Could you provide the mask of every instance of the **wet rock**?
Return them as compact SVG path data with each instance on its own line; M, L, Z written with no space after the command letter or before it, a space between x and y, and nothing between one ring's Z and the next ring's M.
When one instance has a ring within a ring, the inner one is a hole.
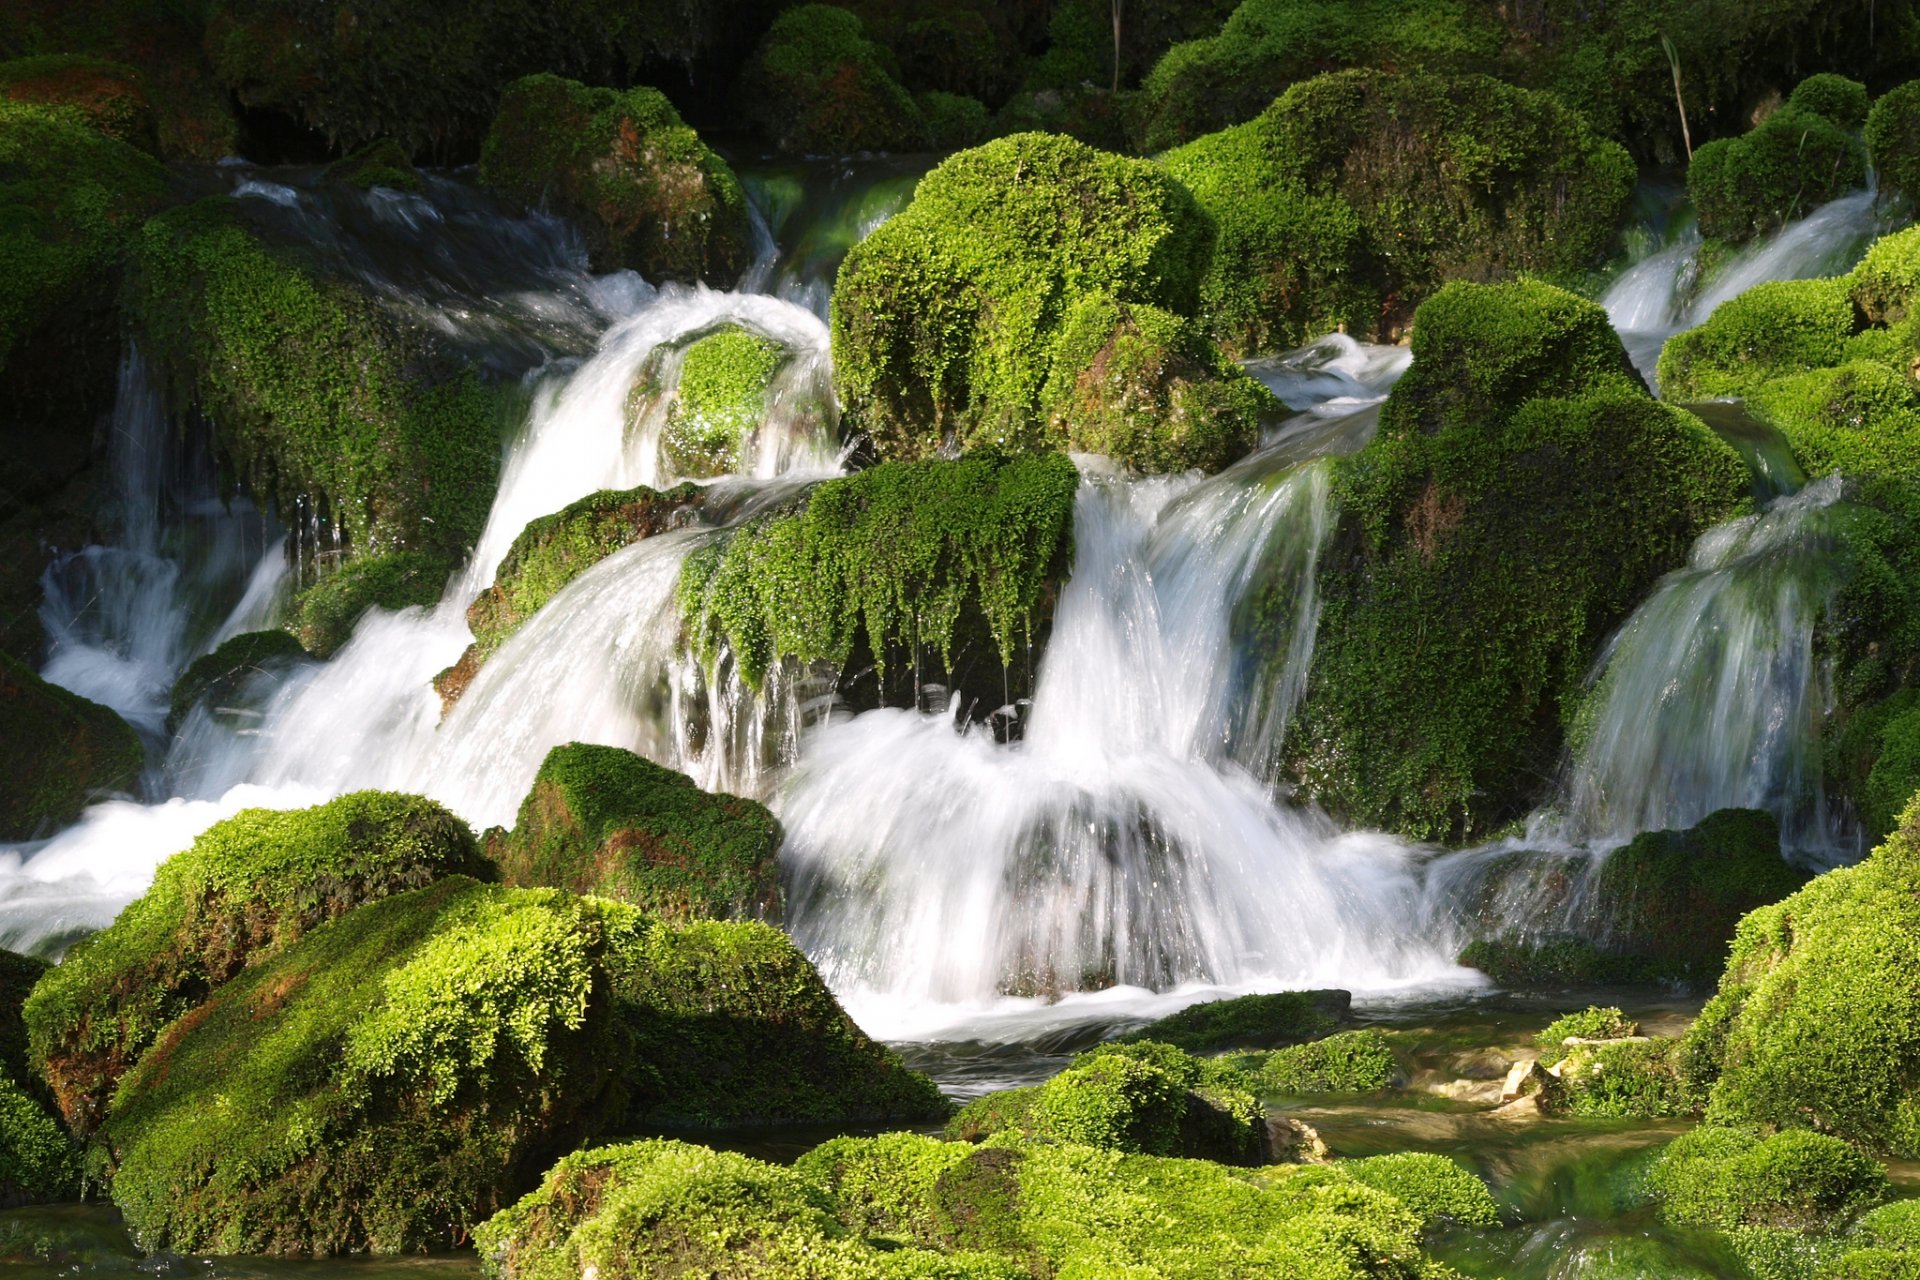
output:
M1127 1034L1123 1039L1149 1040L1171 1044L1192 1053L1206 1053L1237 1048L1274 1048L1328 1034L1350 1020L1351 994L1342 990L1328 989L1245 996L1196 1004Z
M135 731L112 710L41 680L35 673L6 654L0 652L0 719L8 728L0 738L0 774L7 782L0 790L0 840L29 840L46 836L75 820L90 801L115 793L125 794L137 789L146 753Z

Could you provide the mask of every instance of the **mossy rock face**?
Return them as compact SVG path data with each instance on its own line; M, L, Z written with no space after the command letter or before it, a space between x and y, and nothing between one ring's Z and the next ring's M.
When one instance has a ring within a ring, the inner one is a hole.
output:
M1912 80L1888 91L1875 100L1865 127L1865 139L1871 161L1882 187L1913 199L1920 198L1920 80Z
M0 793L0 840L27 840L45 836L75 820L94 797L136 789L145 763L145 751L135 731L113 711L40 679L33 671L0 652L0 718L9 728L0 744L0 774L9 780Z
M1426 839L1471 840L1523 814L1539 799L1543 762L1557 757L1599 647L1662 573L1683 562L1695 536L1745 502L1749 483L1739 456L1695 417L1649 399L1599 307L1542 283L1448 285L1416 313L1412 367L1384 406L1378 436L1366 449L1331 463L1339 518L1318 570L1323 609L1306 694L1287 748L1291 772L1307 795L1352 821Z
M1247 446L1246 409L1271 403L1209 354L1196 355L1173 318L1193 315L1212 237L1204 217L1184 188L1153 164L1103 153L1059 136L1021 133L954 156L923 178L910 205L858 244L839 269L832 328L835 378L848 429L867 432L884 459L924 458L954 447L1029 451L1067 446L1076 429L1153 465L1157 450L1175 465ZM1164 442L1148 438L1145 420L1164 406L1184 417ZM1156 368L1157 350L1180 353L1178 361ZM1076 364L1105 358L1112 369ZM1049 397L1063 404L1063 412L1048 413Z
M27 1033L21 1010L31 990L50 967L47 961L0 948L0 1068L22 1082L34 1078L29 1063Z
M661 448L664 461L675 475L699 479L744 470L751 440L766 414L769 387L786 357L781 345L741 328L729 326L695 340L684 351L677 388L662 433Z
M1796 85L1786 102L1787 107L1808 111L1821 116L1849 132L1859 132L1869 119L1871 101L1865 86L1858 81L1835 73L1823 72L1806 77Z
M632 909L546 891L508 890L455 876L363 906L319 927L225 983L170 1026L122 1080L94 1147L110 1172L112 1196L142 1248L229 1253L402 1252L449 1244L534 1182L553 1157L608 1127L620 1112L625 1043L610 991L613 956L643 925Z
M936 656L943 673L996 693L1021 673L1012 671L1050 623L1052 599L1067 569L1078 474L1070 460L1058 454L1012 458L978 455L953 461L887 463L814 487L802 507L746 524L720 544L694 552L682 565L678 599L695 654L712 667L726 651L746 682L757 686L778 661L823 662L856 672L871 665L878 694L852 679L848 696L883 704L914 671L917 654L923 678L931 677Z
M1273 1048L1322 1036L1336 1030L1350 1018L1351 994L1340 990L1315 990L1244 996L1196 1004L1153 1022L1123 1038L1168 1043L1190 1053L1208 1053L1226 1049Z
M629 901L666 920L778 916L780 896L775 858L781 842L780 826L764 806L748 799L702 791L692 779L619 748L576 743L554 748L543 762L511 832L490 832L486 852L500 866L503 882L519 887L551 886Z
M1669 1145L1649 1175L1650 1186L1660 1202L1663 1216L1674 1222L1729 1230L1754 1227L1809 1231L1828 1231L1891 1194L1884 1168L1837 1137L1792 1128L1764 1138L1747 1130L1707 1125L1687 1133Z
M217 711L224 703L244 694L248 685L256 676L277 674L312 660L311 656L296 638L284 630L243 633L221 643L215 650L192 661L177 680L171 693L168 727L176 730L195 706L205 703Z
M737 93L744 117L783 153L841 155L859 151L914 151L929 143L925 123L912 96L899 84L890 52L868 38L859 17L846 9L826 4L804 4L784 11L770 27L743 73Z
M292 637L314 657L329 658L351 639L359 621L371 607L393 611L436 604L455 565L436 550L418 550L374 554L352 558L300 592L293 601L286 626Z
M34 1063L51 1087L63 1115L75 1132L91 1133L107 1114L117 1081L138 1063L165 1025L190 1011L223 983L291 945L312 929L365 903L455 874L493 876L466 824L437 804L417 797L361 791L304 811L248 810L217 824L158 869L152 887L104 930L79 943L36 988L25 1009Z
M158 145L155 116L139 72L126 64L75 55L51 55L0 62L0 97L18 102L76 109L97 131L151 153Z
M49 1108L19 1083L9 1069L0 1065L0 1209L26 1204L76 1199L81 1192L80 1155Z
M1697 148L1687 170L1687 187L1696 209L1702 234L1718 240L1740 243L1808 213L1865 181L1867 150L1853 132L1857 125L1843 124L1798 101L1798 95L1742 137L1717 139ZM1829 103L1830 95L1813 94L1808 97L1822 106L1837 105L1850 110L1850 103Z
M1920 1005L1911 978L1920 962L1920 894L1920 805L1909 805L1898 829L1862 863L1820 875L1792 897L1751 913L1742 921L1718 993L1688 1035L1689 1045L1708 1065L1710 1121L1725 1124L1812 1125L1873 1151L1909 1156L1920 1153Z
M543 204L578 224L586 237L590 261L597 272L632 267L650 280L702 281L729 286L751 262L752 250L745 192L730 168L686 124L661 92L645 87L619 92L544 74L526 77L507 86L482 151L480 175L485 184L525 204Z
M133 320L175 406L196 403L212 423L220 450L257 495L291 511L300 503L321 504L358 554L432 553L456 560L479 535L499 477L501 396L424 327L397 316L348 283L314 274L293 250L275 247L249 229L240 203L218 197L149 221L135 249L127 300ZM303 633L308 649L324 654L330 647Z

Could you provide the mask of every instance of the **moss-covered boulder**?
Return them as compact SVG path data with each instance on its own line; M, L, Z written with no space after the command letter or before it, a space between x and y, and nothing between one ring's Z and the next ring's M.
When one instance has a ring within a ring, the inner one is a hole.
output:
M1712 1083L1707 1116L1716 1123L1815 1127L1871 1150L1909 1156L1920 1152L1920 994L1912 976L1920 970L1920 894L1920 805L1909 805L1899 829L1862 863L1824 874L1782 902L1756 910L1742 921L1718 992L1689 1033L1689 1043Z
M778 916L780 896L775 856L781 843L780 826L766 808L753 800L702 791L691 778L619 748L576 743L554 748L545 758L511 832L489 832L485 852L500 866L503 882L520 887L550 886L626 900L668 920Z
M378 188L400 191L417 191L421 185L421 178L406 150L391 138L379 138L368 143L328 166L323 174L327 180L363 190Z
M1676 1037L1631 1037L1573 1044L1553 1051L1552 1084L1541 1093L1542 1109L1587 1118L1664 1118L1693 1114L1700 1102L1689 1084L1682 1042Z
M1687 171L1687 190L1694 203L1703 236L1739 243L1806 214L1864 181L1867 149L1856 135L1858 123L1843 123L1820 113L1822 108L1852 112L1853 103L1825 92L1796 95L1743 136L1709 141L1695 150Z
M859 16L844 8L825 4L803 4L784 11L769 28L743 72L737 92L743 117L779 150L790 154L841 155L859 151L913 151L929 145L925 122L912 96L899 83L890 51L868 38Z
M859 243L840 266L833 318L835 378L848 429L866 432L884 459L924 458L955 447L1030 451L1047 448L1112 447L1137 465L1167 470L1218 463L1254 443L1253 419L1278 403L1184 330L1196 306L1212 233L1185 189L1153 164L1103 153L1060 136L1021 133L951 157L922 180L910 205ZM1154 436L1150 421L1171 414L1165 434Z
M257 677L277 675L310 661L312 657L295 637L286 631L266 631L238 634L191 662L172 687L167 725L176 730L193 708L204 703L216 712L227 703L246 694L248 685Z
M1623 147L1598 137L1558 99L1483 76L1346 71L1298 83L1253 121L1169 152L1162 161L1194 194L1219 229L1213 259L1202 285L1202 308L1213 333L1232 350L1248 353L1294 346L1336 328L1390 337L1417 304L1446 280L1490 281L1520 274L1575 279L1605 258L1635 183L1636 169Z
M1827 1231L1888 1197L1890 1190L1884 1168L1837 1137L1794 1128L1765 1137L1743 1129L1707 1126L1696 1129L1670 1143L1650 1172L1648 1180L1666 1218L1674 1222L1727 1229L1750 1227Z
M1805 77L1792 89L1785 106L1814 113L1851 132L1859 132L1869 119L1871 99L1865 86L1859 81L1831 72L1822 72Z
M1340 1028L1349 1018L1352 997L1347 991L1328 989L1252 995L1199 1003L1157 1020L1122 1038L1168 1043L1190 1053L1210 1053L1227 1049L1274 1048L1323 1036Z
M13 101L76 109L95 130L150 153L158 146L155 116L140 72L127 64L79 55L47 55L0 62L0 97Z
M356 556L323 575L318 581L298 592L292 601L286 624L287 630L308 653L317 658L329 658L351 639L359 622L369 609L377 607L391 611L434 605L441 597L455 564L436 550L404 550Z
M1271 1159L1264 1117L1247 1078L1214 1060L1198 1058L1166 1044L1142 1041L1101 1046L1077 1057L1069 1067L1036 1090L1018 1131L1045 1140L1074 1143L1118 1151L1208 1159L1230 1164L1261 1164Z
M1432 1153L1400 1152L1340 1162L1336 1168L1359 1183L1390 1195L1421 1218L1428 1231L1449 1227L1489 1228L1500 1225L1500 1210L1485 1182L1452 1159Z
M663 93L644 87L620 92L541 73L507 85L482 151L480 177L488 186L526 204L543 204L581 226L595 271L632 268L651 280L700 280L724 286L732 284L753 258L745 192L730 168L684 122Z
M1874 101L1866 123L1864 136L1871 162L1882 188L1913 199L1920 198L1920 80L1912 80L1887 91Z
M1601 644L1662 573L1683 562L1694 537L1746 501L1748 475L1737 454L1694 416L1649 399L1601 308L1543 283L1448 285L1416 313L1412 368L1391 393L1372 444L1331 464L1339 517L1317 572L1323 607L1307 689L1285 751L1303 792L1349 820L1425 838L1471 839L1521 816L1537 801Z
M1759 285L1718 306L1704 324L1674 336L1662 349L1657 372L1663 396L1680 401L1742 395L1772 379L1800 374L1842 363L1854 325L1854 307L1845 285L1832 279L1769 282Z
M0 1208L43 1201L73 1199L79 1194L80 1160L31 1070L22 1006L32 987L49 968L44 961L0 949Z
M736 326L728 326L692 341L682 353L679 376L661 435L661 456L673 475L701 479L746 469L752 437L766 415L769 388L786 355L778 343Z
M34 1061L75 1132L92 1132L105 1116L117 1082L144 1054L165 1025L192 1010L208 993L250 966L287 948L310 930L363 904L456 873L492 878L471 831L458 818L430 800L378 792L359 792L304 811L246 810L210 828L188 849L161 863L152 886L106 929L80 942L36 988L25 1009Z
M0 737L0 773L8 782L0 791L0 840L26 840L45 836L73 821L93 798L136 789L146 759L137 733L113 711L40 679L33 671L4 653L0 653L0 715L9 731Z
M1220 1060L1222 1066L1244 1074L1255 1091L1264 1096L1298 1097L1330 1093L1362 1093L1379 1091L1393 1086L1403 1076L1386 1035L1375 1028L1338 1033L1274 1051L1230 1054Z
M1065 455L1029 457L972 456L957 460L883 464L812 488L801 507L745 524L723 541L689 555L682 568L678 598L695 653L712 667L726 654L748 683L758 686L777 662L826 662L849 672L841 690L858 706L911 705L916 658L920 677L992 692L1031 688L1031 653L1050 625L1052 600L1067 569L1078 473Z

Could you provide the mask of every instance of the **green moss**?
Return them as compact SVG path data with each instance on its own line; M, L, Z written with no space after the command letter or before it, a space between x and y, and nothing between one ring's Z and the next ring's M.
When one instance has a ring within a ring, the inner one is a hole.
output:
M1028 1086L989 1093L966 1103L947 1123L942 1135L950 1141L977 1142L1002 1132L1023 1133L1031 1131L1033 1111L1041 1086Z
M1421 1218L1428 1230L1437 1226L1492 1227L1499 1225L1500 1211L1483 1180L1448 1157L1427 1153L1403 1152L1340 1162L1339 1170L1362 1184L1392 1196Z
M1700 1127L1673 1141L1650 1173L1650 1184L1661 1203L1662 1214L1673 1222L1726 1229L1749 1227L1826 1231L1888 1196L1886 1170L1838 1138L1794 1128L1764 1138L1737 1128Z
M1346 1019L1351 1005L1348 993L1335 990L1315 990L1244 996L1195 1004L1128 1034L1125 1038L1171 1044L1190 1053L1216 1052L1228 1048L1271 1048L1320 1036L1337 1029Z
M1321 619L1306 694L1287 747L1288 768L1308 795L1353 822L1424 838L1464 840L1490 832L1527 812L1540 797L1542 761L1557 757L1600 645L1663 572L1683 562L1696 535L1741 508L1749 487L1740 457L1695 417L1648 399L1600 308L1545 284L1449 285L1416 315L1413 367L1393 389L1372 444L1332 464L1339 519L1320 563Z
M1125 308L1152 307L1179 317L1193 314L1210 239L1203 216L1180 185L1151 163L1108 155L1063 137L1021 133L951 157L921 180L911 203L854 248L840 267L832 321L835 381L848 429L868 432L882 458L930 457L952 446L1026 451L1066 445L1065 423L1045 412L1045 389L1067 387L1083 370L1059 367L1063 333L1078 302L1100 293ZM1075 355L1100 348L1083 342L1069 348Z
M1458 958L1459 964L1480 970L1500 986L1524 989L1563 986L1581 987L1637 984L1669 981L1681 976L1665 972L1656 964L1645 959L1609 953L1587 938L1562 934L1540 937L1521 935L1476 939L1464 947Z
M286 626L298 643L316 658L329 658L349 641L361 617L373 606L393 611L411 607L428 607L438 602L454 565L435 550L416 550L374 554L353 558L301 592L294 598Z
M553 748L543 761L511 833L490 833L486 853L500 865L504 883L521 887L552 886L626 900L668 921L778 914L779 886L774 859L781 842L780 825L762 805L739 797L702 791L690 778L619 748L575 743Z
M926 125L912 97L899 85L889 52L868 38L859 17L848 10L827 4L804 4L785 10L770 27L743 73L738 91L742 115L781 151L791 154L845 154L858 151L918 150L926 144Z
M1865 140L1874 170L1883 189L1904 194L1910 199L1920 198L1920 80L1913 80L1889 90L1874 101L1865 129Z
M950 151L978 145L988 138L991 128L988 112L984 104L974 97L933 90L916 95L915 102L924 122L928 141L935 151Z
M695 340L685 349L677 390L662 433L662 454L674 474L701 479L745 469L751 439L766 414L769 385L785 358L781 345L738 327L728 327Z
M1880 734L1880 747L1867 778L1861 801L1862 818L1869 830L1883 836L1897 826L1900 812L1920 790L1920 705L1915 705L1890 719Z
M1806 214L1864 181L1866 149L1849 129L1808 108L1790 103L1772 114L1744 136L1711 141L1697 148L1687 171L1687 186L1704 236L1740 243Z
M1232 1054L1223 1062L1252 1076L1259 1094L1299 1097L1325 1093L1353 1093L1370 1092L1391 1087L1401 1075L1387 1038L1378 1030L1366 1029L1341 1033L1263 1054Z
M745 679L756 686L781 658L846 664L861 635L883 670L893 646L950 657L963 609L982 614L1004 665L1029 640L1043 588L1067 564L1077 472L1063 455L1029 458L968 457L959 460L885 464L813 488L801 510L774 515L738 529L727 541L689 556L682 568L678 594L695 653L711 667L725 644Z
M40 679L33 671L0 652L0 718L9 728L0 738L0 773L8 782L0 792L0 840L27 840L43 837L75 820L92 799L106 793L129 792L138 786L146 755L136 732L113 711Z
M1544 1050L1557 1051L1568 1038L1604 1040L1638 1035L1638 1025L1627 1018L1618 1007L1590 1006L1586 1009L1559 1017L1536 1037L1536 1044Z
M151 887L106 929L79 943L36 988L25 1009L35 1063L50 1084L64 1116L76 1132L89 1133L101 1122L118 1079L137 1063L163 1027L241 971L283 950L317 925L366 903L452 873L491 876L468 827L438 804L415 797L361 791L314 808L294 811L247 810L210 828L188 849L162 863Z
M1865 85L1830 71L1809 76L1799 82L1787 99L1786 107L1807 111L1823 117L1844 130L1859 132L1868 120L1870 101Z
M1854 327L1854 309L1844 279L1817 279L1760 284L1719 306L1701 326L1674 336L1662 349L1658 371L1662 394L1671 400L1685 400L1744 395L1770 380L1839 364Z
M0 949L0 1069L19 1081L29 1081L34 1078L29 1063L27 1034L21 1011L28 994L50 966L38 958Z
M356 553L431 552L456 560L479 534L498 480L501 397L425 329L389 313L353 287L309 272L295 251L275 249L246 229L236 202L215 198L148 222L135 250L127 297L132 315L176 405L196 402L212 422L220 448L256 494L292 511L301 502L325 507ZM325 654L329 647L301 634L309 650Z
M192 661L176 681L170 699L168 727L175 730L195 705L205 702L214 705L242 694L248 681L257 674L282 670L309 660L310 656L298 640L284 630L243 633L221 643L215 650Z
M363 189L382 187L400 191L418 191L421 179L407 151L391 138L381 138L368 143L327 168L325 175L328 179Z
M1178 1079L1149 1062L1109 1053L1070 1068L1041 1087L1030 1116L1036 1133L1060 1141L1120 1151L1167 1155L1177 1151L1180 1121L1185 1109L1187 1089Z
M1602 1044L1573 1046L1559 1062L1559 1076L1545 1103L1550 1109L1588 1118L1659 1118L1693 1114L1701 1100L1684 1075L1681 1040L1674 1038L1612 1040Z
M76 109L95 130L149 153L157 148L155 116L139 71L123 63L78 55L45 55L0 62L0 99Z
M480 174L483 183L524 204L543 204L581 226L595 270L631 267L651 280L700 280L723 286L732 284L753 258L745 192L730 168L684 122L662 93L645 87L618 92L541 73L508 84L482 150Z
M80 1190L80 1163L76 1149L49 1110L17 1083L7 1067L0 1066L0 1206L76 1199Z

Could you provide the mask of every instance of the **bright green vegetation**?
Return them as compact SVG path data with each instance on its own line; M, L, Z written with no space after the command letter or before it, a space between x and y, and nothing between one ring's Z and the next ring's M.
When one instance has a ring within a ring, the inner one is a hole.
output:
M527 204L543 204L581 226L595 271L632 267L650 280L699 280L730 286L752 259L745 191L729 167L685 124L663 93L646 87L624 91L586 86L554 75L540 73L508 84L481 153L480 177L486 185Z
M868 38L859 16L841 7L823 4L803 4L782 12L765 34L742 75L738 95L744 116L783 153L841 155L857 151L922 150L928 140L926 123L912 96L898 83L890 51Z
M381 187L401 191L417 191L421 185L419 173L414 167L407 152L391 138L381 138L368 143L328 167L325 174L329 179L362 189Z
M1040 1086L1029 1086L997 1091L980 1096L963 1105L948 1122L942 1134L949 1141L978 1142L1001 1132L1026 1133L1031 1131L1032 1117Z
M1665 1216L1676 1222L1727 1229L1750 1227L1825 1231L1889 1196L1886 1170L1839 1138L1794 1128L1765 1137L1742 1129L1703 1126L1677 1138L1650 1172L1650 1183Z
M1590 1006L1584 1010L1562 1016L1547 1026L1535 1040L1539 1047L1550 1052L1558 1052L1567 1039L1605 1040L1636 1036L1639 1026L1615 1007Z
M52 1114L17 1082L7 1069L0 1066L0 1205L77 1199L80 1189L80 1161L75 1148Z
M1523 273L1574 279L1605 257L1637 176L1626 150L1597 136L1556 98L1481 76L1344 71L1301 82L1247 124L1198 140L1163 157L1170 172L1190 188L1219 229L1213 257L1202 285L1202 310L1217 339L1244 355L1293 346L1334 328L1386 337L1403 325L1413 306L1447 280L1489 281Z
M499 476L499 396L425 330L386 312L358 289L309 273L293 252L273 248L244 227L245 212L232 200L214 198L149 221L135 249L127 299L137 328L177 407L196 402L213 423L220 448L257 495L292 511L298 498L323 504L357 553L432 552L456 560L480 532ZM329 649L295 628L310 651L323 654Z
M214 707L241 694L254 675L282 670L307 661L311 658L301 643L286 631L263 631L236 635L190 663L175 683L171 694L168 726L175 730L193 708L204 702Z
M1747 473L1737 453L1691 415L1649 399L1600 307L1540 282L1493 286L1450 284L1418 309L1412 343L1415 362L1384 405L1378 436L1364 450L1333 462L1339 520L1318 568L1323 607L1309 683L1290 738L1288 768L1308 795L1349 821L1424 838L1467 840L1497 829L1530 809L1586 693L1585 679L1600 645L1662 573L1682 562L1697 534L1740 508L1748 493Z
M1718 306L1707 322L1670 339L1661 352L1658 373L1663 395L1678 400L1744 395L1770 380L1840 364L1854 323L1853 304L1843 281L1831 279L1765 282Z
M99 1126L119 1078L138 1062L163 1028L243 970L281 952L313 928L366 902L420 886L450 872L491 877L470 830L458 818L430 800L377 792L359 792L304 811L246 810L210 828L188 849L162 863L150 888L106 929L80 942L36 988L25 1009L33 1054L70 1126L84 1134Z
M703 791L688 777L619 748L575 743L554 748L544 759L511 833L490 832L485 852L500 865L503 882L518 887L548 886L622 899L666 920L777 915L780 898L775 857L781 841L779 824L765 807L751 800Z
M1912 80L1888 91L1875 100L1865 126L1865 139L1870 158L1882 188L1914 199L1920 196L1920 80Z
M980 617L1004 665L1032 638L1035 613L1047 583L1064 573L1069 557L1077 471L1065 456L1013 457L976 455L953 461L890 463L818 485L807 495L804 507L762 519L687 557L682 569L678 596L696 654L711 667L725 644L747 682L757 685L780 659L846 664L860 640L883 669L894 652L939 654L952 661L957 631L967 617Z
M311 655L321 658L330 657L350 640L361 617L373 606L392 611L434 605L440 598L455 564L435 550L403 550L354 557L299 593L292 603L286 628Z
M1430 1153L1404 1152L1339 1162L1337 1169L1358 1182L1394 1197L1404 1206L1421 1217L1426 1228L1444 1224L1474 1227L1491 1227L1499 1225L1499 1209L1484 1181L1451 1159Z
M1559 1056L1559 1076L1541 1104L1548 1109L1587 1118L1657 1118L1691 1115L1700 1103L1685 1072L1683 1043L1678 1038L1622 1039L1572 1047Z
M1327 1034L1337 1029L1347 1017L1351 996L1340 990L1286 992L1238 997L1195 1004L1130 1033L1124 1038L1146 1040L1172 1045L1193 1054L1234 1048L1270 1048Z
M155 116L138 71L122 63L78 55L47 55L0 62L0 98L52 107L67 107L77 110L93 129L150 153L157 147Z
M1816 1274L1819 1280L1909 1280L1920 1268L1920 1201L1902 1200L1877 1207L1860 1216L1839 1242L1838 1256L1824 1263Z
M676 395L670 406L661 441L663 457L674 474L694 478L706 478L745 469L751 439L765 415L769 385L784 360L784 350L778 343L731 325L693 341L684 351Z
M35 672L0 652L0 720L8 729L0 738L0 773L8 782L0 791L0 840L25 840L44 836L74 821L92 797L136 789L146 759L136 732L113 711L39 679Z
M1188 332L1211 242L1206 218L1183 187L1154 164L1100 152L1064 137L1028 133L1001 139L951 157L922 180L911 204L856 246L840 268L833 317L834 378L849 429L867 432L885 459L925 458L950 447L1035 451L1048 448L1105 448L1140 468L1216 467L1253 444L1256 417L1278 403ZM1168 420L1161 435L1150 430L1157 418Z
M1820 76L1742 137L1716 139L1696 148L1687 172L1687 191L1694 202L1703 236L1739 243L1803 215L1864 181L1868 153L1856 134L1865 116L1855 119L1855 109L1865 105L1865 89L1838 76ZM1845 119L1830 118L1824 111L1840 111Z
M1265 1053L1232 1054L1221 1060L1223 1065L1250 1075L1252 1088L1259 1094L1297 1097L1328 1093L1364 1093L1391 1087L1401 1076L1387 1036L1374 1028L1339 1033L1321 1039Z
M1920 998L1911 979L1920 964L1920 899L1920 806L1909 806L1899 829L1862 863L1823 874L1785 901L1755 911L1742 920L1720 988L1688 1035L1689 1049L1702 1064L1699 1075L1712 1083L1707 1118L1716 1123L1815 1127L1870 1149L1909 1157L1920 1150Z

